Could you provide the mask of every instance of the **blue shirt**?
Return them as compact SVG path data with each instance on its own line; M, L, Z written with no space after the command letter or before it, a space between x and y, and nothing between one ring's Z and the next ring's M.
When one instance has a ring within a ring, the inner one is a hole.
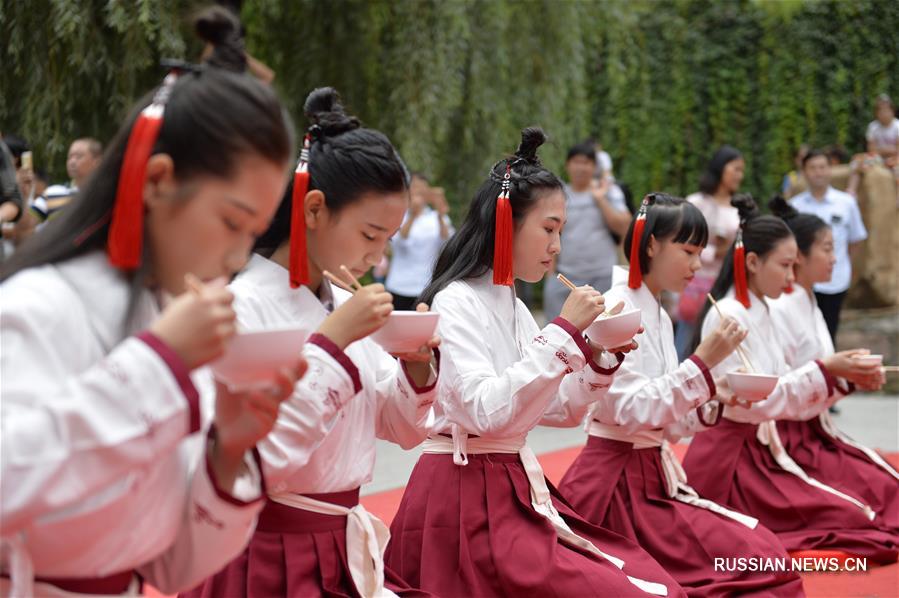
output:
M850 194L828 187L821 202L814 198L809 190L791 198L790 203L797 211L816 215L832 228L836 261L830 282L815 284L814 291L827 294L837 294L845 291L849 288L851 280L851 262L848 250L849 244L865 240L868 236L856 200Z

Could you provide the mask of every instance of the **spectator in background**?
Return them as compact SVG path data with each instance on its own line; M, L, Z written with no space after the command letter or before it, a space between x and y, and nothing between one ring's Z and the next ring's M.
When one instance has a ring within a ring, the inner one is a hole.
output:
M853 170L847 188L847 193L857 198L857 190L861 172L874 165L882 165L891 170L899 187L899 121L896 117L894 104L888 95L883 94L877 97L875 108L875 120L869 123L866 132L867 154L857 156L853 161Z
M448 213L449 209L443 189L430 187L426 178L421 173L413 173L410 185L410 206L400 229L391 241L392 257L385 284L386 289L393 295L395 310L415 310L418 297L430 281L435 261L444 243L454 232Z
M806 144L801 144L794 155L794 163L795 169L786 174L783 179L781 190L782 194L788 197L792 195L791 190L797 187L802 175L802 166L803 160L810 149L810 146Z
M72 143L69 149L66 165L70 183L66 184L50 185L42 196L36 198L32 207L39 219L45 221L70 202L79 189L83 188L89 176L99 164L102 154L102 145L98 140L91 138L79 138Z
M589 285L603 293L611 287L612 268L618 261L617 243L613 235L624 236L630 223L631 215L626 206L624 195L608 176L598 180L593 178L596 167L596 156L594 144L586 141L570 148L567 155L566 170L569 181L564 187L566 198L567 221L562 232L561 252L556 261L555 272L563 274L578 285ZM558 316L570 291L553 274L544 280L544 314L547 322Z
M731 200L738 190L744 177L745 163L741 153L732 146L724 145L714 153L699 181L699 192L687 196L686 200L698 208L708 222L709 242L701 254L702 267L694 276L692 281L679 296L676 311L677 322L675 343L680 361L686 359L691 352L690 345L693 337L698 315L706 301L706 297L719 273L723 260L735 238L739 223L738 209L731 205Z
M7 256L12 254L15 248L31 235L35 231L38 220L31 208L34 199L41 196L47 187L47 176L45 171L34 169L33 153L27 141L15 135L5 135L4 140L12 153L16 170L16 179L22 199L23 212L18 220L14 224L5 226L2 232L5 247L4 252Z
M859 249L868 235L856 201L850 194L834 189L830 184L830 165L826 154L820 150L811 150L804 159L803 174L809 186L808 190L791 199L790 203L798 212L816 215L832 228L836 261L831 280L826 283L817 283L814 287L818 305L822 312L831 337L835 344L842 304L851 281L851 258Z

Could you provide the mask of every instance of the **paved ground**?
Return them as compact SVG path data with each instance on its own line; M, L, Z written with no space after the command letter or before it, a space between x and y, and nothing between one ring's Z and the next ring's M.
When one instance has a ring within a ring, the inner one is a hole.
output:
M861 395L845 399L839 403L840 413L834 416L835 423L846 434L868 446L889 452L899 451L899 396ZM419 449L405 451L393 444L379 441L377 459L373 481L362 489L362 494L371 494L404 486L419 455ZM529 434L528 444L538 454L584 444L586 435L581 428L565 429L538 427Z

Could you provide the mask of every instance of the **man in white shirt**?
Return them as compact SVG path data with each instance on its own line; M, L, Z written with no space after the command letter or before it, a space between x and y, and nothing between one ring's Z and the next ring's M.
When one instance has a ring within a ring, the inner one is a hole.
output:
M790 200L791 205L800 212L814 214L831 226L834 240L834 251L836 259L831 280L827 283L816 284L814 288L818 304L823 314L832 339L836 341L840 310L852 278L851 263L852 256L860 249L863 242L867 237L867 232L856 200L849 194L830 187L830 165L826 154L820 150L811 150L803 160L803 174L810 188Z
M384 287L394 296L394 310L415 310L418 296L430 282L435 262L444 243L454 232L448 213L449 209L443 190L430 187L424 176L414 172L410 185L410 208L399 231L391 240L392 258Z

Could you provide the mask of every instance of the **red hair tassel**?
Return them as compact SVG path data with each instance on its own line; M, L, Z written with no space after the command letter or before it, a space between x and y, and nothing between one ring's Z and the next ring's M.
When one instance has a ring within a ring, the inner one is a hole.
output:
M750 306L750 300L748 290L748 282L746 273L745 256L745 251L742 239L742 230L738 230L734 253L734 287L736 299L748 309Z
M147 164L157 139L163 120L164 108L177 76L174 72L167 75L150 105L143 109L137 118L129 135L117 184L116 200L112 210L111 221L107 241L107 252L110 263L115 267L126 270L135 270L140 266L143 250L144 206L143 196L146 179Z
M302 285L309 283L309 273L306 240L306 226L304 208L305 199L308 189L310 176L308 168L310 153L311 135L307 133L294 175L294 183L292 194L289 264L289 276L291 288L297 288Z
M510 195L511 165L507 164L507 168L504 177L501 191L497 199L496 208L495 239L494 249L493 280L494 284L509 286L513 284L513 221Z
M642 274L639 257L639 251L644 230L648 203L648 199L644 198L634 224L629 255L629 262L628 285L630 289L639 289L642 284Z

